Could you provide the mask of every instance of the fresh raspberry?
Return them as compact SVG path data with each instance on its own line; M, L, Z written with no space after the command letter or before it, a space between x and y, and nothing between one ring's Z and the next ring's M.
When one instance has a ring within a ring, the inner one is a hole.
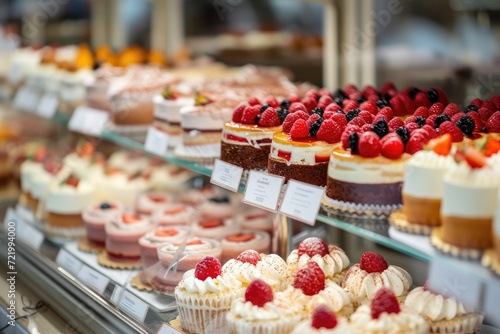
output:
M363 118L364 119L366 123L371 123L372 121L373 116L372 115L370 112L362 110L359 114L358 116Z
M495 112L487 108L481 107L478 111L480 118L483 123L486 123L491 116Z
M315 101L318 101L321 96L320 96L319 92L314 89L312 89L308 91L304 94L305 98L309 98Z
M357 91L355 92L351 92L353 93L348 94L348 99L352 100L357 101L362 98L361 92Z
M407 124L406 123L405 128L411 133L416 130L421 128L420 127L417 123L412 122L412 123Z
M358 108L358 103L355 101L353 100L347 99L343 101L343 110L348 111Z
M241 120L241 123L246 124L255 124L255 120L258 115L260 115L260 107L257 105L253 105L255 106L248 107L244 109Z
M261 256L260 255L257 251L253 250L246 250L239 254L236 258L236 260L241 262L248 263L255 265L261 260Z
M196 264L194 275L197 279L204 281L209 277L211 278L215 278L221 274L222 270L221 264L218 259L212 256L205 256L201 261Z
M367 85L362 89L362 93L364 96L372 94L377 94L377 89L372 85Z
M281 123L278 114L275 109L276 108L270 107L268 107L261 115L259 121L258 120L258 125L262 127L272 127L279 126Z
M408 95L402 95L402 100L406 110L406 114L411 114L415 111L416 107L415 103L414 103Z
M309 296L316 295L320 291L324 289L325 285L325 275L323 271L315 261L309 261L298 271L294 280L293 285L296 289L301 289L304 294Z
M440 115L444 110L444 106L443 104L438 102L438 103L433 103L429 109L429 115Z
M426 131L428 135L428 138L432 139L438 136L438 134L434 128L434 127L431 126L427 124L426 124L420 129Z
M404 152L405 148L404 144L397 134L393 133L385 136L381 141L381 154L385 157L391 159L399 159Z
M392 108L390 107L384 107L378 112L376 116L382 115L386 116L386 120L388 121L394 118L394 112Z
M365 124L366 124L365 120L361 117L358 116L356 117L349 122L349 124L358 125L360 127L364 125Z
M335 112L339 110L342 110L342 108L338 105L334 103L329 105L324 109L325 113L328 112Z
M390 103L395 116L402 116L406 114L406 109L403 101L401 97L398 95L391 99Z
M388 122L392 119L389 119L386 115L382 114L378 113L380 114L375 115L373 119L372 118L372 122L373 124L382 119L386 121L387 122Z
M307 112L307 109L303 103L299 102L295 102L291 104L288 110L289 113L293 113L300 110L306 112Z
M336 123L343 129L347 126L347 119L344 113L335 113L329 118ZM325 112L324 117L326 120L325 116L326 112Z
M234 110L232 118L232 121L236 123L240 123L242 118L243 112L248 105L249 104L244 103L242 104L241 104Z
M390 289L383 287L376 292L372 298L371 303L371 315L373 319L378 319L382 313L387 313L389 314L396 313L396 314L400 312L400 307L397 299L394 294Z
M494 96L488 101L492 102L496 107L498 111L500 108L500 95L495 95L497 96ZM483 107L481 106L483 105L479 106L479 107Z
M435 128L435 121L438 115L434 114L431 114L426 120L426 124L431 126L431 127Z
M325 141L331 144L339 142L341 138L342 133L345 127L341 126L335 122L331 118L323 121L316 135L317 139Z
M428 108L424 106L421 106L417 108L414 113L413 116L417 117L420 116L424 118L425 119L429 116L429 112Z
M301 100L303 101L302 102L308 112L312 111L313 109L317 107L317 101L311 98L305 98Z
M444 114L448 115L450 118L455 114L460 112L461 111L459 106L458 105L454 103L450 103L444 108L443 113Z
M378 108L375 101L366 101L362 103L361 102L360 108L361 110L365 110L369 112L373 115L376 115L378 112Z
M489 117L488 121L485 124L485 126L488 132L493 133L499 133L500 131L500 111L497 111Z
M391 82L386 82L382 85L381 90L382 94L387 94L391 91L395 91L397 90L395 84Z
M253 97L248 100L248 104L251 106L253 106L261 104L259 100L255 97Z
M288 134L289 134L293 124L300 118L298 114L299 113L289 113L286 117L283 123L282 128L282 132Z
M352 124L348 124L344 130L341 136L342 145L345 150L346 148L346 150L350 148L350 143L349 138L350 134L355 133L359 133L361 132L361 128L359 126Z
M290 95L288 99L288 101L290 101L292 103L296 102L300 102L301 100L299 96L297 95Z
M356 85L352 84L348 84L344 89L345 94L348 95L355 92L358 92L358 87L357 89Z
M326 88L321 88L318 93L319 93L320 96L331 96L331 92Z
M318 102L318 104L317 106L323 109L325 109L328 105L333 104L334 101L333 101L332 97L328 95L323 95L325 96L321 96Z
M426 137L420 134L416 134L418 135L410 135L410 137L406 145L405 151L410 154L413 154L423 149L423 145Z
M430 136L428 132L420 128L418 129L417 129L412 132L411 131L411 136L413 136L420 135L424 137L424 143L426 143L430 138Z
M485 108L489 109L489 110L494 112L498 110L497 106L491 101L486 101L482 104L481 108Z
M369 273L375 273L373 272L381 273L387 269L388 265L383 256L377 253L373 252L366 252L362 254L360 261L360 268L363 270L367 271Z
M245 292L245 301L250 302L254 305L262 307L267 303L273 301L273 292L271 287L261 279L256 279L250 283L247 288Z
M365 124L361 127L361 133L365 132L373 130L372 129L372 124L367 124L369 123Z
M367 100L368 101L372 101L376 103L379 99L379 95L377 94L370 94L365 96Z
M431 103L428 98L425 92L419 92L415 95L414 102L416 106L424 106L428 108L431 106Z
M444 91L441 88L437 87L436 86L435 90L438 94L438 102L444 104L442 105L447 105L449 102L448 98Z
M460 112L455 114L451 117L451 121L456 124L461 117L466 115L466 113L462 112Z
M440 125L438 130L440 135L447 133L451 134L453 143L454 142L461 142L463 139L463 135L461 131L455 124L450 121L445 121Z
M291 138L295 140L296 139L303 139L308 137L309 135L309 127L306 122L306 121L302 119L298 119L292 126L290 133Z
M327 329L331 329L335 328L337 324L337 320L335 314L324 304L322 304L313 310L311 326L314 328L319 329L323 328Z
M311 257L318 254L322 257L328 254L329 250L328 249L328 245L322 239L315 237L305 238L299 245L298 250L298 255L299 257L305 254L309 255Z
M307 125L310 126L320 118L321 118L319 114L314 113L310 115L306 121Z
M482 100L478 98L474 98L470 103L470 105L475 105L478 109L482 107L483 102Z
M376 133L370 131L363 133L359 136L358 149L359 154L363 157L370 158L376 157L380 154L381 148L379 137Z
M469 113L467 115L473 119L475 126L473 132L476 133L480 132L483 126L483 122L482 122L479 114L474 112Z
M266 104L267 104L273 107L274 108L278 108L280 105L277 99L273 96L269 96L266 100Z
M405 126L411 123L415 123L416 119L416 116L411 116L409 117L404 120L404 124Z
M404 126L404 123L400 118L396 117L394 118L392 118L388 123L388 125L391 131L395 131L398 128Z

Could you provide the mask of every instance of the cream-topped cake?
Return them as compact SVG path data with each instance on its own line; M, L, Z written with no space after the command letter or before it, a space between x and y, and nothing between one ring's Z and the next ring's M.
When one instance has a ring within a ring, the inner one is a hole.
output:
M211 219L201 219L198 221L193 223L192 228L193 234L199 237L210 238L220 240L228 235L237 233L240 229L238 223L233 219Z
M230 196L226 194L220 194L218 195L212 196L198 205L197 208L202 218L209 219L223 219L232 218L237 214L238 208L237 196Z
M174 165L164 164L164 165L157 167L152 170L151 175L149 179L152 189L158 191L166 191L176 193L180 193L184 191L188 186L187 181L195 175L191 171Z
M106 169L104 177L96 182L98 191L97 195L99 200L103 201L110 200L117 200L124 203L127 207L134 207L134 206L139 195L149 189L149 182L141 176L133 177L120 170L114 170Z
M78 143L74 153L73 152L64 157L63 164L68 168L78 177L82 179L86 177L88 169L92 162L92 156L95 151L95 146L92 142L88 141L82 141Z
M106 238L105 245L107 256L111 259L117 261L123 260L130 261L135 261L140 259L141 253L141 248L139 244L139 239L149 230L153 227L150 221L133 214L120 214L105 225Z
M180 110L184 107L193 106L195 101L193 96L178 96L168 87L163 90L162 94L155 95L153 100L154 104L154 126L161 131L165 132L169 137L169 147L174 147L182 143L181 115Z
M113 153L109 158L107 164L108 167L114 168L122 170L131 175L142 172L148 168L150 164L149 158L143 154L139 152L122 150Z
M237 218L242 229L250 229L259 230L267 232L270 236L273 235L273 214L268 211L253 207L248 206L248 211L244 204L242 209L246 211L237 217Z
M123 213L124 207L122 203L115 201L110 201L108 202L104 202L93 204L87 208L82 213L82 218L85 224L87 233L87 238L90 242L100 246L104 246L106 238L105 225L119 215Z
M269 254L271 242L269 234L263 231L251 230L243 230L233 234L228 234L221 239L222 255L222 259L221 263L225 263L229 260L236 257L245 250L250 249L256 250L259 253Z
M184 226L171 226L167 227L161 226L149 231L139 239L139 243L141 250L141 258L144 268L147 268L159 262L158 251L158 247L169 242L181 242L188 238L189 230Z
M198 220L199 216L198 212L191 206L185 204L179 203L171 203L162 208L156 210L152 213L151 218L152 222L156 225L164 226L173 225L187 225L194 221Z
M155 211L167 208L168 206L172 204L173 199L171 195L167 193L163 192L152 192L150 193L145 193L139 194L137 200L135 208L137 213L145 215L152 215Z
M348 321L342 318L338 319L334 313L325 305L320 305L313 311L311 319L304 320L294 327L290 334L301 334L305 333L316 334L358 334L363 333L350 326Z

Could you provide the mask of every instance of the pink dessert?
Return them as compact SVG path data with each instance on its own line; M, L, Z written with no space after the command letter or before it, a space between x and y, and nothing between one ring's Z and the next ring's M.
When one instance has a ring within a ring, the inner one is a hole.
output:
M130 214L122 214L105 225L106 237L105 246L108 257L113 260L126 260L131 261L140 259L141 251L139 243L139 239L149 230L151 229L152 225L148 220L143 219L138 216Z
M141 259L143 263L143 267L146 268L151 266L159 262L158 252L157 250L159 246L164 244L168 242L181 242L188 237L188 228L181 226L171 226L167 227L158 227L148 232L143 236L139 239L139 243L141 251Z
M199 189L193 189L188 191L181 195L179 199L182 203L196 207L208 201L209 198L217 195L217 192L215 188L211 186L206 186Z
M137 201L136 206L136 210L139 214L150 215L155 211L159 209L165 208L167 206L172 203L172 198L169 194L161 192L154 192L150 193L144 193L139 195Z
M269 254L270 246L270 237L267 232L254 230L245 230L234 234L227 235L221 240L222 254L222 263L224 263L231 259L236 257L245 250L252 249L260 253Z
M256 208L251 208L239 217L241 229L245 229L260 230L269 233L269 235L272 235L273 229L273 216L270 212Z
M232 203L229 197L225 195L221 195L208 198L208 200L198 206L199 211L201 216L204 218L223 219L230 218L236 215L237 211L236 204Z
M240 229L234 220L230 219L213 219L202 219L199 221L194 223L192 232L195 236L220 240L226 236L232 234L236 234Z
M152 222L156 225L168 226L169 225L184 225L188 224L198 217L198 215L195 209L191 206L180 203L174 203L176 204L171 204L161 209L155 210L151 216Z
M104 246L106 238L105 225L124 212L124 207L122 203L115 201L110 201L93 204L82 212L82 218L85 224L87 233L87 239L92 243L94 243L100 246Z

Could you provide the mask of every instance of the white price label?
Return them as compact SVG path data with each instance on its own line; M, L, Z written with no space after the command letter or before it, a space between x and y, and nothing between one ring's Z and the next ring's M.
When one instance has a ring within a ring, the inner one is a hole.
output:
M81 269L82 263L75 257L65 250L61 249L58 254L56 258L56 263L60 265L60 266L71 274L74 275L78 274L79 270Z
M169 136L165 133L153 127L149 127L148 130L147 135L145 140L144 149L149 152L159 156L165 156L168 148Z
M102 295L109 282L109 279L103 275L99 273L93 269L83 264L77 276L80 281L85 285L94 290Z
M324 188L293 180L289 180L287 187L280 209L280 213L313 226L315 223L319 210L321 202L325 190Z
M20 63L13 63L10 69L9 76L8 78L10 83L15 84L17 84L21 78L21 74L22 74L21 70L22 68Z
M123 292L123 288L119 287L121 286L116 285L113 291L111 298L111 302L116 305L118 305Z
M254 171L250 171L244 196L243 202L255 206L274 212L276 212L281 191L285 178L277 176L272 176L266 173Z
M243 171L243 168L231 164L220 160L216 158L214 165L213 171L211 177L210 182L217 185L232 191L237 192L239 187Z
M53 117L57 110L59 101L57 95L53 93L45 93L42 97L37 107L36 112L39 116L49 119Z
M68 126L71 131L77 132L88 135L97 137L101 135L109 118L109 114L107 112L92 108L86 107L78 107L73 113L69 122Z
M33 88L28 86L24 86L18 90L14 98L13 103L13 107L21 111L28 112L35 112L41 95L40 92Z
M494 326L500 328L500 319L498 316L500 308L500 280L496 279L493 276L486 286L485 291L485 297L483 309L486 319Z
M16 215L28 223L35 223L35 215L33 211L22 205L18 204L16 207L15 211Z
M17 237L25 244L33 248L34 249L39 249L44 239L44 234L40 231L32 226L28 224L23 224L21 228L18 225L17 232Z
M179 331L172 327L164 323L157 333L158 334L181 334L184 332Z
M120 300L117 307L126 313L142 322L143 322L146 316L149 307L146 303L135 296L128 291L124 291L121 295Z

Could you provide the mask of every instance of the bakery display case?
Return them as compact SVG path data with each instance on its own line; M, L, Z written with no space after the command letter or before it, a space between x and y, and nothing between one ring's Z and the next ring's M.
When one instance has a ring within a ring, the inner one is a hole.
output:
M64 331L79 333L215 333L244 332L297 333L334 329L351 333L384 332L439 333L494 333L499 331L498 314L500 294L499 201L500 101L494 90L478 93L437 77L422 75L405 88L404 79L383 80L393 70L374 56L381 48L375 35L348 64L338 48L360 28L360 20L389 4L366 1L297 1L323 20L320 33L308 26L305 37L271 29L252 33L222 32L214 38L223 49L203 53L204 39L193 37L207 22L187 27L182 23L200 4L156 0L139 6L151 16L150 40L144 46L127 46L121 21L115 12L121 1L92 2L88 24L91 32L104 32L91 45L16 47L0 54L7 67L0 67L0 152L6 175L0 203L4 216L1 234L3 275L11 276L66 322ZM293 81L297 59L324 72L321 84ZM222 16L241 9L238 1L225 2L214 10ZM484 8L459 7L464 11L494 10L484 1ZM274 61L293 49L289 63ZM265 5L258 2L253 9L260 15ZM261 59L261 65L245 65L250 59ZM168 24L162 21L162 13L173 19ZM113 44L104 36L120 36ZM17 309L13 320L25 315ZM285 9L277 0L270 6ZM197 54L211 54L217 61Z

